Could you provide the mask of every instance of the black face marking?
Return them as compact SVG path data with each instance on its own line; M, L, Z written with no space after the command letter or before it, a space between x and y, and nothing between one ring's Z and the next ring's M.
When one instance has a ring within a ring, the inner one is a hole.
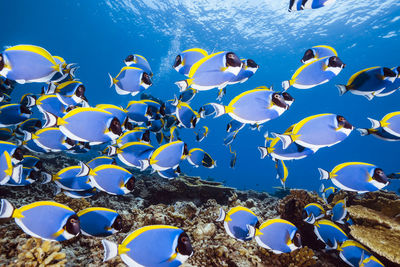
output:
M344 68L345 66L345 64L341 61L339 57L335 56L333 56L329 58L328 68L329 67L337 67Z
M282 95L285 101L294 101L294 99L289 93L285 92L283 92Z
M150 105L147 109L146 114L147 115L151 117L153 116L153 114L151 110Z
M304 210L302 212L302 219L306 219L308 216L307 212L308 211Z
M21 114L32 114L32 113L29 108L24 105L20 105L20 110Z
M132 176L127 182L125 185L126 188L130 191L132 191L133 190L135 186L135 182L136 180L134 176Z
M398 75L400 75L400 66L396 68Z
M261 225L260 221L257 220L257 224L256 222L255 227L257 229L259 229L260 225Z
M38 119L35 123L34 127L41 128L42 128L42 122L39 120Z
M148 85L151 85L152 83L149 75L145 72L144 71L142 78L142 82L143 82Z
M69 217L65 226L65 230L70 234L74 235L75 236L80 233L80 224L78 216L75 214Z
M79 85L75 92L75 95L80 98L84 97L85 90L85 86L84 85L80 85L80 87Z
M119 120L115 117L114 117L111 122L110 125L109 130L113 133L119 136L122 134L122 128Z
M377 181L381 183L386 184L388 182L388 178L387 177L381 168L376 168L374 171L373 177L372 178Z
M147 130L143 133L142 137L142 141L149 142L150 142L150 132L151 131Z
M181 171L180 166L178 166L175 171L177 174L181 174Z
M286 108L287 105L286 104L283 97L278 93L273 93L272 96L272 102L276 105L283 108Z
M75 141L69 138L66 138L65 141L65 143L69 144L70 146L74 146L75 145Z
M186 143L184 145L183 155L188 155L189 153L188 147Z
M301 235L297 230L294 236L293 241L293 242L296 247L301 247L302 245L301 239Z
M314 53L312 49L308 49L303 56L303 58L301 60L302 64L303 63L315 57Z
M343 116L339 115L337 115L337 119L338 125L343 127L347 129L352 129L353 127Z
M4 62L4 58L2 54L0 52L0 72L4 67L5 63Z
M197 122L197 118L195 116L191 118L193 119L191 120L193 128L196 126Z
M242 63L235 53L231 52L228 52L226 55L226 65L232 67L240 67Z
M177 55L175 59L175 61L173 65L173 68L175 68L179 66L182 62L181 56L179 55Z
M128 121L130 120L126 119L124 125L125 129L129 130L133 130L133 128L134 128L132 123Z
M123 220L121 216L119 215L118 215L111 226L113 228L118 231L120 231L122 229L123 225Z
M134 61L134 56L132 55L128 55L125 60L125 62L129 62Z
M396 77L396 73L390 69L386 67L383 68L384 77Z
M183 255L189 256L193 253L193 249L188 235L184 232L180 234L180 235L178 238L178 244L176 250L178 252Z
M203 158L202 162L204 167L211 168L213 165L213 161L211 157L206 153Z
M12 157L18 160L18 161L22 161L23 159L24 158L22 149L18 147L18 149L17 147L12 156Z
M162 103L160 109L159 108L159 113L163 116L167 115L166 114L165 109L166 111L166 107L165 103Z
M251 59L247 59L247 66L253 68L258 68L259 67L258 64L257 65L255 61Z
M329 196L327 199L327 202L330 203L333 201L334 195L333 193L330 195Z

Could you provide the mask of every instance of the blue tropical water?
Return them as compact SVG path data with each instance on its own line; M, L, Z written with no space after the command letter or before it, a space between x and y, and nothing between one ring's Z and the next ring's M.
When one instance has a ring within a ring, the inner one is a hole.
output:
M341 114L356 127L370 128L368 117L380 120L387 113L399 110L399 92L369 101L364 97L348 94L340 97L334 84L346 84L351 75L362 69L375 66L394 67L400 65L400 3L396 0L370 0L354 1L338 0L333 5L319 9L288 13L288 1L264 1L258 0L236 1L189 1L185 0L155 1L112 0L96 1L1 1L0 7L3 12L3 27L0 47L21 44L32 44L44 47L54 55L62 56L68 62L77 62L80 67L76 76L86 85L86 95L91 105L107 103L125 106L129 101L140 97L120 96L109 85L108 72L115 76L123 66L123 60L128 54L136 53L144 56L149 60L154 73L153 84L146 92L165 101L180 93L174 82L184 78L171 67L176 55L183 50L195 47L203 48L209 52L232 51L241 57L254 59L260 67L256 74L244 84L229 85L223 103L228 104L231 99L242 92L263 85L272 86L279 91L282 80L287 80L301 64L300 60L305 50L315 45L329 45L335 48L346 67L338 76L328 83L306 90L288 89L295 101L291 108L280 117L264 124L260 132L251 130L247 127L239 133L232 147L237 151L237 163L234 169L229 168L230 154L228 148L223 145L226 125L230 120L228 116L201 120L199 126L206 125L210 130L209 136L201 143L196 143L192 130L181 130L181 137L189 146L204 148L218 163L215 169L195 168L186 163L182 163L182 171L189 175L197 175L207 178L211 177L232 187L271 191L273 186L280 186L280 181L275 179L276 172L272 161L268 159L261 160L257 147L264 144L263 132L267 131L281 133L291 125L310 115L325 113ZM316 190L320 185L318 167L330 170L339 163L350 161L368 162L380 166L386 173L399 172L399 143L382 141L370 136L362 137L354 131L345 141L332 147L319 150L316 154L301 160L288 162L289 174L286 186ZM204 103L215 102L217 90L198 93L190 105L197 110ZM40 92L40 84L18 85L13 96L13 100L28 92ZM393 181L387 188L394 190L399 189L399 182Z

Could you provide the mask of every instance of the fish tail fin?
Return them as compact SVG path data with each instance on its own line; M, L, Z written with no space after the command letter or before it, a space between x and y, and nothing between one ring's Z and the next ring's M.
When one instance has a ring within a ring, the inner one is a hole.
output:
M306 222L310 224L314 224L316 220L315 216L311 213L310 216L303 220Z
M26 96L27 102L26 107L30 108L36 105L36 98L32 96L28 96L30 95Z
M23 135L24 135L22 144L26 144L26 142L32 139L32 135L33 135L32 133L27 131L23 131Z
M79 70L79 66L74 67L70 68L69 73L72 77L75 77L75 73L78 68Z
M112 74L108 73L110 80L110 87L109 85L110 89L113 85L114 83L115 85L115 79L110 75Z
M291 80L287 80L282 82L282 87L285 92L288 88L289 90L289 88L292 84Z
M49 94L54 94L56 91L57 86L52 82L47 86L47 88L48 89L44 90L44 94L48 95Z
M12 180L18 184L21 182L22 178L23 169L23 165L19 165L15 167L14 166L13 171L11 177Z
M182 81L178 81L174 83L179 87L180 92L182 92L186 90L189 86L189 84L188 80L180 80Z
M7 200L5 199L1 199L0 206L0 217L1 219L6 218L11 218L13 213L14 209L13 205Z
M104 248L104 255L103 262L105 262L117 256L118 254L118 246L116 243L109 241L105 239L103 239L102 242L102 244Z
M147 169L150 165L150 160L148 159L144 159L146 160L140 160L140 171L143 171Z
M247 224L246 225L246 226L248 233L246 237L247 238L253 238L256 234L256 229L253 225Z
M286 149L293 141L290 135L279 134L275 133L271 133L272 136L276 138L279 138L282 142L283 145L283 149Z
M221 206L220 211L218 218L215 220L218 222L223 221L225 219L226 215L226 214L222 207Z
M260 151L261 155L261 159L264 159L267 155L268 157L269 151L268 153L268 148L266 147L259 146L258 149Z
M325 180L330 178L330 176L329 172L321 168L318 168L318 170L320 174L320 180Z
M172 103L171 104L171 105L176 106L179 104L179 100L177 96L175 95L174 94L174 99Z
M370 118L366 118L371 122L372 126L372 128L375 129L380 127L381 123L378 121Z
M53 70L58 72L63 73L63 63L58 64L52 66Z
M322 193L323 192L325 188L324 184L320 184L322 185L319 187L319 192Z
M369 134L368 129L360 128L355 129L360 133L361 136L364 136Z
M346 85L339 84L335 86L337 87L339 91L339 95L341 96L345 94L348 90Z
M44 111L43 115L44 117L45 122L42 128L44 128L53 127L57 125L57 123L58 117L50 112Z
M212 107L214 108L216 113L214 117L215 118L220 117L218 116L222 116L222 115L227 113L225 106L220 104L215 103L211 103Z
M332 214L332 210L327 210L326 213L327 217L328 216Z
M40 183L45 184L46 184L52 181L52 175L50 175L50 174L46 172L42 172L42 182Z
M77 177L81 177L88 176L91 172L91 170L89 166L82 162L79 163L80 168L81 168L79 172L76 176Z

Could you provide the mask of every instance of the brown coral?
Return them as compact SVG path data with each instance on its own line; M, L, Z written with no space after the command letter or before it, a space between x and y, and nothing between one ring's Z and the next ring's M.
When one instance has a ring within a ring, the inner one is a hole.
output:
M78 199L72 198L69 197L64 194L58 194L58 195L54 197L54 201L65 205L69 207L76 212L78 212L81 210L91 207L91 204L86 199L82 198Z

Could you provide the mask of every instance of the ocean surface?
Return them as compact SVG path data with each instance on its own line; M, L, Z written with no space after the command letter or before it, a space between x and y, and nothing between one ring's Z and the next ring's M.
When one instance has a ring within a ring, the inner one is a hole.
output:
M369 100L349 93L341 97L334 84L346 84L351 75L360 70L375 66L395 67L400 65L400 2L396 0L364 0L354 1L338 0L333 5L319 9L288 13L288 1L234 0L230 1L200 0L148 0L140 1L126 0L58 1L2 0L0 4L3 24L0 41L1 47L23 44L31 44L45 47L51 54L61 56L69 63L78 63L80 68L75 75L86 85L86 95L90 104L109 103L125 107L128 102L140 97L120 96L109 85L108 72L115 76L124 65L123 60L127 55L135 53L145 56L150 63L154 73L153 84L146 92L163 100L171 99L180 92L174 82L185 78L172 68L175 57L181 51L195 47L203 48L209 52L232 51L241 57L254 59L260 67L254 76L245 83L228 86L223 103L228 104L231 99L242 92L262 85L273 86L275 90L280 90L281 82L290 78L298 67L305 50L316 45L328 45L335 48L346 67L337 77L325 84L306 90L290 88L289 92L295 99L295 103L280 117L264 124L260 132L251 130L247 127L240 132L232 145L237 154L237 163L234 169L229 168L230 154L228 148L223 145L226 125L231 119L227 116L200 120L199 126L206 125L210 130L209 136L201 143L196 143L192 130L181 130L181 137L190 147L201 147L218 162L215 169L194 168L186 162L181 165L183 173L224 182L231 187L264 191L273 191L273 186L279 186L273 161L261 158L257 147L264 144L264 131L281 133L291 125L308 116L323 113L334 113L342 115L357 128L370 128L370 123L367 118L381 119L387 113L399 110L400 92L388 96ZM399 157L400 143L383 141L370 136L361 137L356 130L346 140L330 148L324 148L308 158L287 163L289 174L286 187L317 190L320 185L318 167L330 170L338 164L349 161L357 161L371 163L381 167L387 174L400 171ZM196 110L203 104L216 101L217 93L216 89L197 94L191 105ZM28 92L40 93L41 84L18 85L13 94L13 100ZM399 181L394 181L386 188L397 191L400 185Z

